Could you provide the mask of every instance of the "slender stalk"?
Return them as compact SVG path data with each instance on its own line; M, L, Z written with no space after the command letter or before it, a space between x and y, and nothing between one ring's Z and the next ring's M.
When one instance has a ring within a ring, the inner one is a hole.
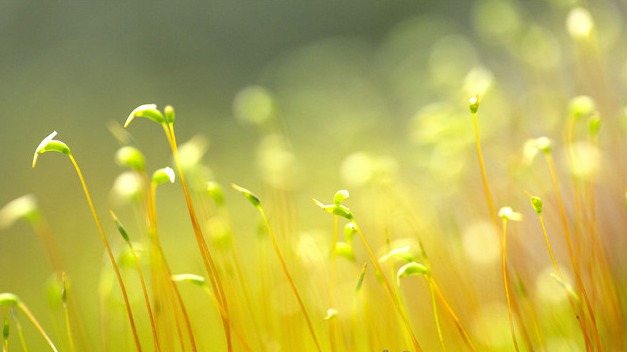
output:
M70 347L70 351L74 352L75 350L74 339L72 334L72 330L70 322L70 317L67 302L66 276L65 272L61 273L62 288L61 297L62 295L62 300L66 329L68 340Z
M331 266L331 280L330 287L331 285L330 296L330 306L335 308L336 301L335 292L334 288L336 287L337 271L337 257L335 249L338 241L338 216L334 216L334 221L333 240L331 250L331 255L332 261ZM329 321L329 340L332 352L335 352L337 349L337 331L338 327L337 320L338 319L332 318Z
M439 340L442 348L442 350L446 352L446 347L444 343L444 340L440 323L437 310L437 306L435 296L435 292L434 285L433 281L429 275L428 277L426 277L428 284L430 293L433 312L434 316L434 320L435 322Z
M156 204L156 191L157 183L151 182L148 190L147 209L149 238L151 242L152 252L152 259L155 264L153 268L155 277L155 281L165 286L163 290L155 291L155 298L165 295L167 301L171 304L171 308L175 317L177 331L181 345L182 351L186 350L179 321L179 316L176 309L176 304L178 304L181 314L184 320L192 351L197 351L196 344L189 317L186 310L181 296L177 286L170 281L171 271L163 253L160 242L158 232ZM177 303L172 303L173 298ZM166 331L166 336L171 335ZM144 178L147 182L145 173Z
M484 191L491 216L491 218L495 227L498 227L497 212L495 208L488 181L480 140L478 128L477 117L476 111L473 112L471 111L473 122L474 132L475 138L478 157L481 170Z
M162 124L171 148L176 166L183 189L190 218L197 243L199 247L205 268L209 275L213 290L224 312L221 316L227 344L227 350L232 352L232 343L229 319L229 313L227 301L223 286L216 266L205 241L191 198L180 161L174 130L173 124L164 121Z
M58 351L54 344L34 316L27 307L23 303L18 301L17 303L17 307L25 314L38 331L41 334L48 344L53 351L58 352Z
M519 347L517 341L515 333L515 328L513 318L510 295L509 291L506 261L506 251L507 229L507 220L503 218L502 227L503 231L502 248L502 267L504 286L505 291L508 310L508 315L511 334L516 351L519 351Z
M24 334L23 329L15 314L15 310L12 308L11 310L18 334L19 339L23 350L25 352L29 352L29 350L27 346Z
M92 200L81 171L75 159L72 154L68 154L68 155L77 173L88 203L91 212L95 221L104 244L106 251L111 262L124 298L127 313L134 339L135 345L138 351L142 350L129 301L126 289L124 284L118 267L103 228L95 210Z
M123 236L128 246L136 266L139 277L143 295L151 327L154 342L156 351L160 351L161 349L157 332L150 302L146 286L144 277L139 260L139 259L132 243L127 236ZM110 209L110 214L120 229L123 230L119 221L117 217L114 212Z
M350 221L352 221L355 226L355 228L366 248L371 260L381 275L389 295L392 300L397 311L401 317L406 329L410 336L413 346L416 351L423 351L417 339L416 338L410 323L408 316L395 295L391 285L377 259L375 256L373 251L360 228L354 219Z
M300 295L290 274L282 254L277 243L276 238L272 230L264 210L261 206L256 206L260 213L263 221L268 231L271 241L284 273L289 284L299 304L301 310L306 321L308 328L317 350L320 352L322 351L314 330L313 325Z
M592 347L589 335L585 326L585 317L580 315L571 295L566 292L566 295L570 306L577 320L583 335L587 350L591 350ZM539 219L547 246L554 268L559 278L563 281L563 277L560 269L555 258L553 250L549 240L542 214L538 214Z
M467 332L462 325L460 320L448 302L443 295L436 281L431 279L432 284L436 295L437 295L440 300L455 323L462 337L468 348L472 351L477 351L473 344Z
M567 219L566 212L558 181L553 159L550 153L545 153L545 156L552 179L560 212L560 215L571 262L575 276L578 288L582 295L591 320L592 328L592 332L594 336L596 344L598 350L602 352L602 348L594 312L591 305L585 286L582 280L577 259L574 252L572 241Z
M206 293L209 298L220 310L221 314L225 314L222 309L222 306L218 304L216 297L213 294L210 288L208 287L203 278L202 287L203 291ZM246 351L252 352L251 346L249 346L241 332L235 328L233 330L236 337ZM177 281L172 275L171 280L172 282Z

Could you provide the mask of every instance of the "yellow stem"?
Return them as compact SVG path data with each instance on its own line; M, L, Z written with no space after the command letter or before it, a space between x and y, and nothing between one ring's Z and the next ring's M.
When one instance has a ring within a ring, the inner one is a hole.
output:
M18 301L17 305L28 318L35 327L44 338L53 351L58 352L58 351L54 344L44 330L30 311L23 303L19 302Z
M182 298L178 289L170 280L171 274L168 264L164 256L159 239L158 230L156 208L156 184L151 183L148 194L147 206L149 234L153 251L154 261L162 271L157 271L158 279L165 287L164 292L156 292L155 298L162 294L166 296L166 300L171 304L171 308L175 317L179 338L183 352L185 347L180 326L178 311L176 310L176 303L179 305L180 313L184 319L192 350L193 351L197 350L196 344L189 317L183 303ZM177 302L172 304L173 299ZM166 332L166 337L170 334ZM171 297L173 293L175 297Z
M566 295L569 301L571 308L582 331L587 350L591 350L591 342L587 331L585 327L585 316L579 314L578 310L570 294L566 291ZM560 280L564 281L560 270L554 255L548 236L543 218L541 214L538 214L539 219L547 246L553 265L558 276Z
M432 279L431 279L435 292L448 312L451 316L455 323L464 341L471 351L477 351L473 344L467 332L462 325L458 317L450 305L441 292L437 283Z
M570 232L567 219L566 212L558 181L554 163L550 153L545 153L546 159L553 182L560 211L560 215L571 262L575 276L578 288L582 295L591 319L592 327L593 332L598 351L602 351L602 348L594 312L591 305L585 286L582 280L577 260L574 251Z
M64 318L66 327L66 331L70 347L70 351L74 352L75 350L74 339L72 335L72 330L70 322L70 317L66 297L67 293L66 288L66 273L62 271L61 276L63 290L62 295Z
M127 243L132 255L135 262L139 277L143 295L149 319L154 340L156 352L161 350L152 310L145 282L144 277L138 257L136 252L131 242L129 240ZM111 214L114 218L115 216L111 210Z
M262 207L261 206L257 206L268 232L275 251L281 265L284 273L298 302L307 324L310 333L315 344L317 350L320 352L322 351L314 330L313 325L300 295L290 274L277 243L273 232L271 228L268 220Z
M352 221L355 226L355 228L366 248L369 254L371 260L381 275L389 295L392 300L394 305L402 319L406 329L410 336L413 345L416 351L423 351L417 339L416 338L410 323L408 316L395 295L391 285L378 261L375 256L372 250L363 233L358 225L354 219Z
M335 250L338 240L338 217L334 215L334 224L333 239L331 256L332 260L331 267L331 279L330 288L331 286L330 295L330 307L335 308L336 301L335 296L335 292L337 273L337 256ZM334 352L337 350L337 319L331 318L329 321L329 338L331 347L331 351Z
M477 150L482 176L482 180L486 197L487 202L489 207L491 218L495 227L498 227L497 213L495 208L488 181L487 176L480 140L479 135L476 113L472 113L473 124Z
M178 151L173 124L164 122L163 127L170 145L177 170L184 193L189 214L197 243L199 247L205 268L209 275L213 290L224 312L221 316L227 344L227 350L232 352L232 346L228 306L226 297L219 273L205 241L191 198L179 158Z
M506 296L508 311L508 315L511 334L516 351L519 351L519 348L515 334L515 330L512 312L510 296L509 292L507 272L506 259L506 240L507 230L506 232L507 224L507 220L503 218L503 229L502 252L502 270L503 274L504 286Z
M440 324L437 310L437 306L435 298L434 286L432 278L429 276L426 277L428 283L430 292L433 312L434 316L434 320L435 322L439 340L443 351L446 352L446 348L444 342L442 331Z
M89 207L97 226L104 244L106 251L114 269L125 303L127 313L134 339L135 344L138 351L142 350L129 301L126 289L124 284L118 267L103 228L95 210L92 200L80 169L75 159L72 154L68 154L69 157L77 173L88 203Z

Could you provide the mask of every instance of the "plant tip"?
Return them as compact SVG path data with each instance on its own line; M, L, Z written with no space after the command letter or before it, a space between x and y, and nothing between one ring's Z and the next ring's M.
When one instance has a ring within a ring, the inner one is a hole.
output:
M530 200L533 207L536 212L536 213L541 214L543 209L543 203L542 199L536 196L530 196Z
M498 212L498 216L503 219L506 220L517 221L521 221L523 217L524 216L520 213L513 211L511 207L502 207Z
M16 305L20 303L19 297L14 294L10 293L0 293L0 306L12 305Z
M17 219L24 219L28 221L32 221L38 217L39 212L36 199L34 195L28 194L13 200L0 209L0 229L5 229L11 226Z
M325 317L324 316L324 320L330 320L336 318L338 313L336 309L332 308L329 308Z
M231 185L235 190L239 192L253 204L253 206L258 207L260 206L261 202L259 198L257 196L247 189L240 186L236 184L232 183Z
M222 187L219 183L213 181L209 181L206 185L208 194L218 207L219 206L223 206L225 201L224 199L224 195Z
M581 95L575 97L570 100L569 105L569 112L572 117L576 119L585 116L589 115L595 111L596 107L595 101L590 97L585 95Z
M167 105L166 107L165 105L164 112L166 121L170 124L174 123L175 117L175 113L174 109L171 105Z
M206 281L204 277L194 274L190 274L186 273L188 274L179 274L173 275L171 276L171 280L175 282L189 282L195 285L202 287L206 285Z
M334 202L336 205L340 205L341 202L349 198L349 194L348 190L340 190L336 192L334 196Z
M414 262L410 262L400 267L397 273L397 282L400 287L400 279L404 277L416 275L426 276L429 275L429 270L422 264Z
M145 160L144 156L139 149L132 146L124 146L117 151L115 157L116 162L120 165L127 166L136 171L140 172L144 170L145 166Z
M153 173L152 180L153 183L158 185L167 182L174 183L175 181L175 174L173 169L169 167L165 167L157 170Z
M134 109L129 115L124 125L124 128L127 128L134 119L136 117L143 117L148 118L160 124L163 123L164 119L163 115L157 108L156 104L143 104Z
M476 114L478 110L480 101L479 102L479 97L480 96L476 95L470 98L469 99L469 108L472 114Z
M43 139L38 146L35 151L32 164L32 168L35 168L37 160L39 155L49 151L54 151L63 153L69 155L71 154L70 148L64 143L60 141L54 139L58 132L54 131Z

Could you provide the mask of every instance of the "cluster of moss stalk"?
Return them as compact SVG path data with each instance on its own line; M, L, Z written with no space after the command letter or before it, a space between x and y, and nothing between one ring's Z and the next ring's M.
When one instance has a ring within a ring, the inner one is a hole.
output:
M450 294L442 288L422 241L416 246L386 247L385 254L371 244L352 211L344 204L349 195L347 190L339 190L329 204L314 199L314 204L332 215L333 240L330 254L329 290L326 302L314 302L292 268L285 246L277 235L259 197L244 187L232 184L232 188L243 195L259 213L264 241L259 242L258 289L253 286L238 255L237 244L231 233L222 186L214 182L205 182L202 202L210 201L215 212L223 219L225 237L222 248L213 247L203 223L212 216L194 195L195 190L188 184L186 164L180 155L174 128L175 112L170 105L161 110L148 103L133 110L123 126L127 127L139 116L161 125L175 164L149 173L142 152L132 145L123 146L116 155L117 162L130 169L139 182L138 205L146 225L145 237L134 238L114 212L109 211L110 219L100 219L78 162L67 144L55 138L56 131L45 138L36 149L32 165L34 169L41 154L53 151L67 155L76 172L108 258L112 270L123 300L129 335L107 336L107 308L101 310L101 343L107 351L117 338L132 341L122 345L137 351L194 351L221 346L228 351L268 351L300 346L302 350L327 351L349 351L385 348L389 344L413 351L423 351L425 342L437 341L441 349L478 351L486 349L471 326L472 312L458 313L471 308L450 300ZM579 336L567 336L589 351L615 350L625 347L623 310L597 222L593 181L584 175L574 180L574 204L566 205L552 153L552 143L547 137L528 140L524 150L531 161L536 154L544 155L547 175L551 178L556 208L545 209L542 199L527 191L531 207L536 214L554 271L554 278L561 286L571 312L561 317L577 322ZM72 291L68 289L65 265L55 246L51 233L32 199L25 197L8 204L2 214L27 220L39 236L59 283L57 292L63 310L65 335L53 340L20 298L12 293L0 293L0 315L3 319L3 352L21 349L11 344L16 341L27 351L29 345L20 322L25 315L54 352L59 343L71 351L90 350L95 342L89 340L81 327L84 323ZM512 344L516 351L545 350L543 334L516 275L518 269L508 260L507 249L508 222L522 220L522 214L506 206L497 210L486 169L478 127L479 96L470 98L469 105L476 141L478 160L487 207L486 212L495 227L500 229L503 299L506 303ZM181 183L189 216L204 272L173 274L161 244L156 205L157 186L174 181ZM177 286L183 282L191 283L203 290L214 309L216 321L208 325L220 327L223 341L204 341L203 327L190 317L190 308ZM131 301L118 255L112 247L102 221L112 221L120 234L140 284L142 306ZM581 99L574 102L571 118L565 132L564 147L569 158L574 158L575 124L584 117L589 118L589 142L597 145L600 121L589 102ZM402 290L401 282L412 276L422 278L431 302L418 302L422 312L431 312L435 334L429 336L416 329L417 322L427 319L428 313L416 316ZM352 311L338 309L339 292L335 291L339 260L353 262L356 269ZM270 286L279 274L296 303L297 313L287 316L272 311L263 304L274 288ZM563 238L557 239L548 233L543 218L544 212L559 213ZM558 262L551 242L557 241L567 249L568 261L565 267ZM369 290L382 292L377 301L365 298L364 285L368 273L374 274L376 281L369 282ZM394 326L383 332L368 311L385 316ZM138 314L147 317L148 327L138 326ZM148 273L139 257L148 254ZM357 260L357 245L366 257ZM148 251L140 251L135 247L138 242ZM319 311L319 306L327 306L326 315ZM352 244L354 236L360 244ZM140 333L149 329L149 335ZM575 280L570 282L566 273Z

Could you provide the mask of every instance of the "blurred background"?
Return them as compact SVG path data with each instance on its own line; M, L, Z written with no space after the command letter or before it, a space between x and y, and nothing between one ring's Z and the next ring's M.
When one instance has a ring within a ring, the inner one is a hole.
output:
M437 229L443 233L422 234L426 242L457 233L473 219L489 219L481 190L472 126L467 106L468 96L481 95L480 123L488 167L498 204L516 207L532 217L524 190L540 193L550 191L545 170L530 170L522 164L522 147L526 139L546 135L560 142L571 97L584 94L593 97L604 120L603 161L599 178L607 187L600 191L603 226L618 248L624 248L624 210L625 124L623 109L627 84L626 1L540 1L491 0L447 1L319 1L308 3L269 1L130 4L43 3L5 2L0 6L0 186L0 204L28 193L34 194L62 253L77 292L88 292L97 286L103 249L72 166L62 154L45 154L32 171L32 155L39 142L53 130L69 145L84 173L98 210L111 237L117 236L107 214L109 207L127 215L122 219L133 224L132 210L110 191L123 168L115 164L114 153L120 145L115 136L131 110L144 103L172 104L177 112L176 131L180 144L198 135L208 152L202 159L207 177L228 186L233 181L254 191L272 206L272 195L279 191L291 194L286 229L330 231L330 220L311 204L312 196L328 203L339 188L352 190L350 204L372 229L387 227L366 214L373 211L385 214L378 186L396 186L414 209L422 229ZM40 244L26 222L18 222L0 232L0 292L16 292L46 323L44 288L50 273ZM172 254L174 271L197 271L201 269L179 184L160 189L158 207L166 251ZM128 128L136 145L147 155L149 171L171 164L167 143L160 127L141 119ZM236 239L244 242L253 237L257 216L239 195L227 188L227 197L240 219L234 221ZM586 17L568 17L576 6L584 6L592 17L592 29ZM93 313L98 309L92 296L82 297L84 310ZM557 157L566 180L569 167ZM619 264L618 252L609 254Z

